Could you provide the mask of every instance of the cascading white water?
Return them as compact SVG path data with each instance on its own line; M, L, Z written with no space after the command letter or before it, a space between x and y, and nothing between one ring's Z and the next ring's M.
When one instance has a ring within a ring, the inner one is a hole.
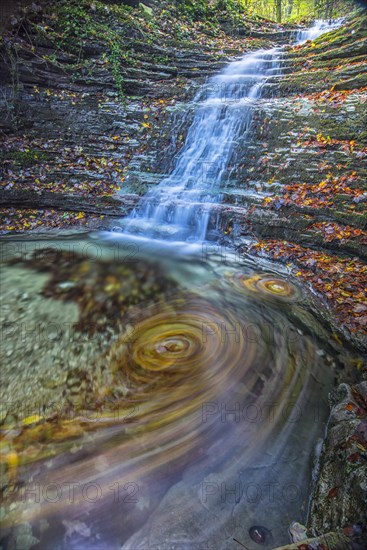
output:
M333 30L339 27L343 23L343 18L327 21L323 20L316 20L314 24L311 28L303 30L298 31L296 37L296 41L299 45L309 40L313 40L317 38L322 34Z
M124 232L155 238L172 239L176 241L203 241L206 236L211 206L218 202L219 188L228 167L236 141L244 136L250 127L253 109L261 95L264 84L268 78L281 74L282 48L266 49L247 54L239 60L233 62L218 75L210 79L208 83L194 100L198 105L193 122L188 132L185 144L178 157L176 166L172 173L156 187L145 195L129 218L124 221ZM299 31L297 35L297 43L312 39L337 26L341 23L317 21L311 29Z
M232 63L220 74L212 78L196 98L198 106L183 149L180 153L176 166L171 175L163 180L158 187L147 193L126 224L126 232L141 233L152 236L158 235L166 237L171 235L175 240L204 240L207 229L210 205L217 202L218 188L231 156L236 139L244 134L249 129L254 101L259 97L266 78L280 72L280 62L281 54L279 48L266 51L262 50L246 55L241 59Z

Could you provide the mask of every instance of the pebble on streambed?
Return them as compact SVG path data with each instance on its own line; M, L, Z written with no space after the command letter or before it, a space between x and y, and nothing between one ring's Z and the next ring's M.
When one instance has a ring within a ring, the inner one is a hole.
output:
M249 529L249 535L253 541L257 543L257 544L266 545L270 544L272 542L273 538L270 530L262 526L254 526Z

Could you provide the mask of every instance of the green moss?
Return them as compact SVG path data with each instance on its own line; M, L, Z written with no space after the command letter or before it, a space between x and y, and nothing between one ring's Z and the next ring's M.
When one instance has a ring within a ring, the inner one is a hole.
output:
M37 150L28 149L24 151L15 150L5 151L0 152L0 158L2 161L9 160L18 165L22 167L26 167L31 166L35 164L43 162L47 160L48 156L45 152Z
M124 96L123 85L124 80L123 67L130 63L131 57L126 38L126 32L131 29L143 33L139 19L132 15L132 8L122 5L107 5L96 0L92 2L83 0L79 1L74 0L68 1L62 0L50 2L45 9L44 19L49 25L39 25L30 15L30 23L33 30L41 41L47 40L54 48L54 54L44 59L48 62L66 70L72 70L76 79L79 70L83 71L91 65L90 52L95 45L98 52L98 46L103 45L106 51L105 58L109 61L117 90L120 96ZM72 54L75 59L75 63L69 63L67 67L57 62L58 52ZM140 18L145 18L144 14L140 14Z
M320 60L320 58L313 62L313 67L321 69L334 69L338 67L350 65L353 63L363 63L367 62L367 55L354 55L351 57L345 58L343 59L337 58L326 60Z

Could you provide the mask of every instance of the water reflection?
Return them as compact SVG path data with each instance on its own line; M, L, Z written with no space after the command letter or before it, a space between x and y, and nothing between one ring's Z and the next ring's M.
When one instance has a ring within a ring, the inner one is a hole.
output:
M260 272L254 263L193 253L181 256L174 247L153 259L150 251L136 251L133 263L116 259L113 242L99 245L99 259L88 257L88 246L92 241L74 241L73 254L65 256L71 241L31 241L26 255L8 246L4 269L6 285L14 269L28 278L46 277L42 292L56 316L62 302L78 303L79 317L74 333L88 331L88 315L98 336L88 341L88 362L81 346L78 368L67 373L63 391L63 405L55 415L46 411L37 417L4 416L2 435L2 452L9 475L11 452L19 462L16 474L4 483L6 517L4 546L10 548L24 535L32 544L28 547L65 549L236 548L233 537L254 549L251 527L259 525L271 533L264 542L265 547L288 542L287 528L291 520L304 520L311 479L311 455L327 414L326 397L332 374L313 338L303 332L307 301L298 285L276 273ZM51 247L57 252L51 261L45 261ZM21 377L14 365L12 377ZM126 287L133 288L133 301ZM68 369L55 363L54 369Z

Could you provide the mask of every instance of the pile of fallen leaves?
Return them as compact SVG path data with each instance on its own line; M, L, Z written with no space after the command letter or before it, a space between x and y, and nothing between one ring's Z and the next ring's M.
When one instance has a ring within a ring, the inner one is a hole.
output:
M355 204L367 199L367 193L362 189L350 187L359 179L354 171L350 174L346 174L340 177L334 177L331 173L327 174L326 178L318 184L297 183L284 186L281 190L282 196L276 195L272 197L266 197L263 201L263 206L271 206L278 210L283 206L314 207L312 208L332 207L338 194L347 195Z
M91 194L103 196L112 194L120 189L120 185L124 180L124 172L126 168L126 161L113 157L116 147L116 136L109 137L100 144L100 156L93 156L80 145L68 146L60 139L54 139L44 140L30 135L3 137L2 144L2 179L0 176L0 188L7 190L13 189L41 191L48 190L55 192L87 195ZM117 135L119 142L121 137Z
M337 105L341 104L351 95L356 93L356 90L353 89L349 90L335 91L334 86L329 89L320 92L316 92L309 94L301 94L297 96L298 98L311 100L312 101L323 103L332 103L333 105ZM363 93L367 91L367 87L358 89L358 93Z
M81 212L71 212L65 211L61 212L53 210L41 210L27 209L21 210L13 208L5 208L0 210L0 234L10 231L17 232L21 232L33 229L46 228L62 228L68 226L84 226L88 227L92 220L100 222L105 216L92 215Z
M342 140L334 139L329 136L325 136L320 133L309 137L306 141L297 143L299 145L305 147L325 148L329 147L333 149L337 149L339 145L339 149L349 156L354 153L357 158L361 159L367 156L367 147L359 146L355 140Z
M326 242L330 242L335 240L339 241L344 242L348 240L358 238L360 243L367 244L367 232L357 228L353 228L350 226L341 225L336 223L328 222L319 222L311 225L308 229L319 231L322 233L323 237Z
M367 266L355 258L349 258L343 259L285 241L268 240L259 242L251 246L250 251L255 254L288 263L288 267L295 267L295 276L308 282L317 292L323 296L332 307L340 323L348 328L350 332L358 333L367 335L367 296L365 291L367 278Z

